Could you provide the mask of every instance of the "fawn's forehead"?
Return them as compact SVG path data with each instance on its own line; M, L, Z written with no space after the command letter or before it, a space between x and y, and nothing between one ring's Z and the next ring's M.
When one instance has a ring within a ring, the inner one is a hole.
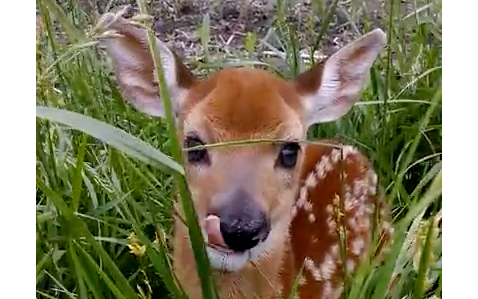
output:
M183 131L188 132L195 131L206 136L209 142L218 142L232 140L255 138L302 138L303 131L301 116L302 107L293 85L263 70L246 68L240 69L224 69L214 74L194 88L187 99L186 110L183 116Z

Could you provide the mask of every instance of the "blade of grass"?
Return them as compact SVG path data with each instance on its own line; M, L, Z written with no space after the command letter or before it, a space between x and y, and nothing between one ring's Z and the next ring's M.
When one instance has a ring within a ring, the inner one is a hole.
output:
M336 11L336 8L338 4L338 0L333 0L333 1L330 5L326 15L322 22L320 30L317 36L312 49L312 53L319 49L320 45L322 41L323 37L327 31L329 25L332 17ZM312 63L315 64L314 55L311 55Z
M127 246L128 242L124 239L115 238L111 237L95 237L95 240L104 242L108 242L125 246Z
M114 283L95 261L87 251L83 247L73 241L72 243L75 250L79 255L83 262L94 269L96 273L103 282L107 285L110 290L115 296L117 298L127 299L126 295L118 288L119 283Z
M394 8L395 0L389 0L389 18L387 34L387 55L386 62L387 60L385 79L385 83L384 90L385 94L383 107L382 108L382 112L381 119L383 123L382 126L382 141L383 143L387 142L385 136L386 136L387 120L387 115L388 109L387 102L390 95L391 70L392 68L392 46L391 48L393 33Z
M404 99L399 99L395 100L388 100L388 104L399 104L403 103L420 104L425 104L430 105L433 103L432 102L424 100ZM359 101L354 104L356 106L376 105L383 105L384 103L384 101L379 100L377 101Z
M430 248L433 246L433 240L435 239L434 218L435 217L431 217L428 221L429 221L429 225L425 243L423 248L418 271L418 276L415 282L415 286L413 295L413 299L418 299L423 298L426 276L429 267L431 252Z
M303 264L295 278L290 292L287 297L287 299L293 299L298 297L298 288L301 283L301 279L305 279L303 277L303 272L304 266Z
M414 139L410 147L404 160L401 164L401 170L398 175L395 181L394 186L390 195L392 199L396 197L402 184L404 176L405 176L407 167L409 166L415 153L422 135L422 134L418 133ZM419 126L418 132L422 132L427 126L434 111L438 104L441 99L442 92L441 88L436 91L434 96L432 100L432 105L427 109L426 113L422 119Z
M406 90L411 86L412 86L418 82L420 80L424 78L435 71L442 70L442 66L437 66L435 67L434 67L425 71L415 78L409 82L393 97L391 97L384 102L384 106L386 101L386 103L390 103L392 101L396 101L403 93Z
M184 174L184 170L181 165L174 161L164 154L143 141L109 124L78 113L61 109L37 106L36 112L37 116L43 118L66 125L72 128L88 134L108 144L129 155L146 163L159 166L165 171L170 173L175 172L180 174Z
M130 285L117 266L105 250L95 239L86 226L84 222L78 219L60 196L45 186L41 180L37 177L37 185L54 204L65 219L69 227L69 233L73 236L79 237L83 236L86 240L103 260L110 273L121 288L121 293L128 297L125 298L138 298L134 290Z
M62 8L61 7L57 2L50 0L42 0L53 14L59 19L64 28L67 33L68 38L73 38L72 42L84 41L85 37L84 33L79 30L71 21L66 15Z
M87 280L86 274L81 264L75 251L72 246L72 242L70 239L68 249L69 253L74 265L79 288L79 297L82 299L86 299L87 297L87 291L85 285L85 280ZM97 291L97 287L96 285L92 285L91 282L87 281L87 285L88 284L91 291L95 297L96 298L103 298L103 296Z
M433 179L442 168L442 161L440 161L431 168L428 172L417 185L414 190L410 195L410 201L414 202L415 198L419 195L419 193L425 185Z
M72 195L72 201L73 207L72 207L75 212L78 211L79 206L80 202L80 197L82 188L82 184L83 180L82 175L84 163L85 153L87 142L87 135L83 133L82 136L78 151L76 166L76 170L73 178Z
M431 203L435 199L441 194L441 171L440 171L427 191L420 201L412 206L404 219L397 223L394 241L391 252L387 257L387 260L378 278L378 282L371 299L380 299L385 298L389 283L390 278L392 275L397 259L402 251L402 247L405 241L407 235L406 231L413 219L415 219L418 214L423 212Z
M400 245L402 244L405 238L406 226L402 225L398 227L391 251L387 256L387 260L381 270L374 289L373 295L371 299L384 299L389 285L390 277L392 276L393 270L395 266L395 262L400 253L401 247Z
M441 169L435 177L427 191L418 203L411 207L405 218L402 221L405 223L409 222L413 219L424 209L429 206L431 202L433 202L436 198L440 196L442 192L442 171Z
M35 291L39 294L40 294L45 297L51 299L57 299L59 298L50 295L44 292L37 290Z
M42 257L42 259L37 263L36 267L37 285L40 272L43 270L44 270L44 266L46 266L51 260L52 255L54 251L53 249L50 249L50 251Z
M64 53L60 55L57 59L44 69L40 76L37 80L41 81L46 79L47 76L51 74L54 68L56 68L59 63L62 62L64 63L69 62L75 58L83 52L89 49L98 44L98 42L96 41L92 41L82 44L78 44L70 46L68 50Z
M59 291L60 289L62 293L66 294L69 298L74 299L76 299L75 294L72 293L67 290L61 283L61 282L48 272L49 271L44 270L44 273L52 279L59 288Z
M199 30L200 32L200 37L201 43L203 47L205 56L205 61L206 63L210 61L209 47L210 37L210 18L209 13L205 13L203 17L201 26Z
M116 207L124 200L134 191L132 190L130 190L130 191L122 196L121 196L114 200L107 202L106 204L99 207L95 209L91 212L92 216L97 216L101 215L105 213L109 210L115 207Z
M132 223L135 232L142 244L146 245L146 252L154 267L163 280L163 281L168 289L174 296L174 297L179 299L186 298L185 294L180 286L178 281L174 276L171 265L167 256L167 249L164 240L160 239L158 252L154 247L153 244L140 228L138 224L134 218L126 202L122 203L123 209L125 213Z
M203 237L199 226L196 212L191 199L187 182L184 173L175 175L178 187L179 195L185 215L186 221L188 228L188 232L197 267L197 273L200 279L203 296L206 299L217 297L217 292L212 278L210 262L207 256ZM176 130L175 122L169 91L165 83L163 69L161 64L160 53L157 49L157 45L154 34L149 28L147 32L149 48L154 61L156 74L158 74L161 98L164 106L166 117L166 121L168 125L168 135L170 139L171 150L174 160L182 165L183 161L182 152L180 147ZM147 14L146 4L144 0L136 0L142 14Z

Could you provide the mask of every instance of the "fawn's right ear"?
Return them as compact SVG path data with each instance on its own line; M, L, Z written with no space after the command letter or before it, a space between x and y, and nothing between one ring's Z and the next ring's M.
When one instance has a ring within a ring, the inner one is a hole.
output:
M118 14L106 13L99 22L107 25L106 30L111 30L113 34L103 34L99 39L112 59L117 80L125 99L132 103L136 109L153 116L165 116L165 111L159 93L159 81L156 75L153 59L148 44L147 33L145 29L135 26ZM191 72L181 63L176 55L162 42L156 38L156 46L160 56L166 85L169 90L175 115L179 112L186 95L191 86L195 83L195 79Z

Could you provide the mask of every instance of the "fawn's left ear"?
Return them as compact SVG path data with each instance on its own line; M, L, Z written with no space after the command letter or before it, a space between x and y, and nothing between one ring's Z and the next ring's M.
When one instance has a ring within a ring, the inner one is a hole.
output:
M106 13L99 22L102 24L108 24L103 31L109 30L112 34L103 34L100 38L101 42L105 47L107 52L111 58L114 66L116 78L121 89L123 97L137 109L152 116L164 117L165 111L159 93L158 79L155 70L154 61L149 48L146 30L133 25L129 20L125 19L119 14ZM187 93L196 82L196 80L190 71L185 67L174 53L159 39L155 38L156 45L163 70L165 82L171 97L173 109L176 114L180 112Z
M386 44L386 34L380 29L375 29L361 37L335 53L323 63L316 66L310 70L299 75L295 80L297 90L301 96L306 115L307 126L317 123L333 121L346 114L352 107L359 93L362 89L366 75L380 52Z

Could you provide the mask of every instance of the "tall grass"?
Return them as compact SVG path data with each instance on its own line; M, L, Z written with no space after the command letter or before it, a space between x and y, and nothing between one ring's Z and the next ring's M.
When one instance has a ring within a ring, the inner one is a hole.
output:
M170 240L174 195L179 188L187 199L179 146L170 133L172 123L144 115L125 103L111 74L111 68L90 32L96 20L84 11L81 3L71 0L37 0L41 23L37 45L37 220L37 297L45 298L185 298L181 288L171 271ZM284 53L284 66L281 70L271 65L269 69L288 79L309 66L299 58L298 51L304 44L321 49L325 43L324 38L332 29L339 13L349 19L345 27L356 36L378 25L388 31L389 45L371 70L369 82L353 111L339 121L314 127L309 131L309 139L316 140L325 137L336 137L347 143L356 145L370 157L377 171L387 201L393 208L395 236L393 245L382 262L372 260L363 264L355 274L343 298L441 298L441 1L410 0L406 11L401 2L390 0L378 13L386 18L376 20L367 12L362 1L332 1L328 5L316 0L308 20L297 24L286 21L283 14L287 7L285 1L279 1L275 20L265 40L254 48L259 52L270 44L278 52ZM206 268L202 285L209 299L214 293ZM198 64L197 72L211 72L215 67ZM217 67L232 64L225 59L215 62ZM198 262L201 262L201 247L196 247ZM194 225L194 218L184 219L190 227ZM204 45L210 39L202 36Z

